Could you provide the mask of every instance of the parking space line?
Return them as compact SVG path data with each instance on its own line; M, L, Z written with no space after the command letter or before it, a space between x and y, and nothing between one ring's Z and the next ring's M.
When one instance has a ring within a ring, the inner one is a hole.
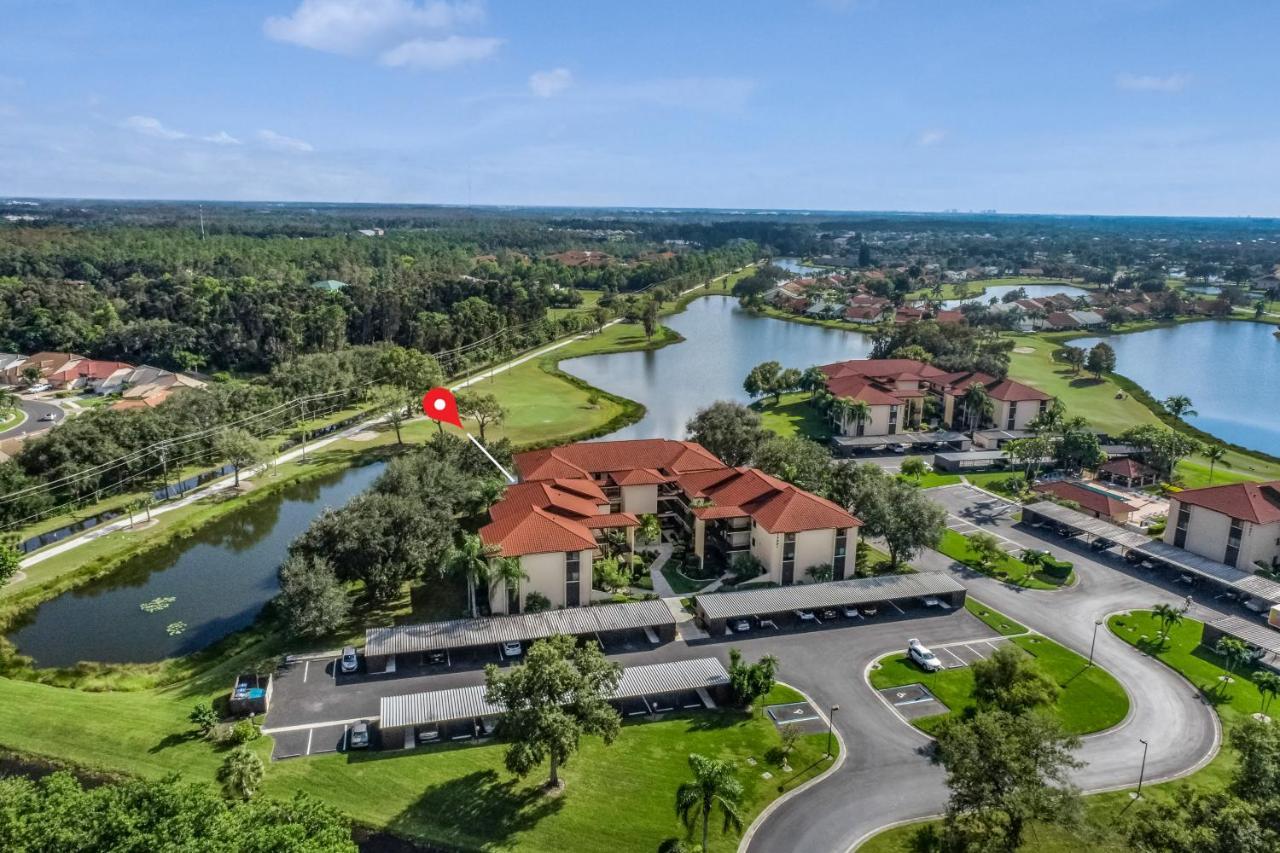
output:
M895 603L891 600L889 600L888 603L891 606L900 614L906 613Z
M943 651L947 654L954 658L957 662L956 666L951 668L956 668L965 666L966 662L948 648L944 648Z
M303 755L310 755L312 748L312 742L314 731L314 729L308 729L307 744L306 749Z
M304 668L303 683L306 683L309 673L309 669L310 659L305 662Z

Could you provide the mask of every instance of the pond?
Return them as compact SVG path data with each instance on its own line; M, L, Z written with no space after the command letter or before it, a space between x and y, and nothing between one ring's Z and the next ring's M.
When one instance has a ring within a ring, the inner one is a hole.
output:
M610 440L663 437L678 438L685 434L685 423L701 408L719 399L750 402L742 384L749 370L758 363L774 359L786 367L804 368L836 361L868 357L872 347L871 337L862 333L776 320L743 311L732 297L710 296L693 300L686 310L663 320L666 325L685 336L685 341L656 350L590 356L563 361L559 367L597 387L645 404L647 412L641 421L607 436Z
M1234 321L1205 321L1106 337L1117 353L1117 372L1142 385L1157 400L1180 394L1190 398L1199 415L1184 418L1191 424L1226 441L1280 457L1280 341L1274 336L1275 326L1258 323ZM1103 339L1094 337L1071 341L1076 346L1089 347Z
M1085 289L1065 284L1021 284L988 286L980 296L974 296L965 300L954 299L945 301L942 307L953 310L966 302L977 301L987 305L992 297L1000 299L1006 294L1022 288L1026 293L1026 298L1040 298L1060 294L1066 294L1074 297L1088 294Z
M200 527L193 535L134 557L109 575L47 601L26 615L9 637L21 653L32 657L38 667L70 666L82 660L145 663L193 653L252 623L264 605L278 593L277 570L290 544L325 507L339 506L371 485L385 465L376 462L296 484ZM174 622L186 625L180 632L169 633ZM154 610L143 610L140 605L153 602Z

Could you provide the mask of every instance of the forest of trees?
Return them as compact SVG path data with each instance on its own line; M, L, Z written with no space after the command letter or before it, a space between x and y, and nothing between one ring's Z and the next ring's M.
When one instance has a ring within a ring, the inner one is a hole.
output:
M377 239L344 233L300 239L280 232L257 237L219 233L206 239L188 229L113 226L88 229L0 227L0 352L65 351L179 369L264 370L305 353L337 350L344 346L388 342L436 353L488 341L495 333L512 330L488 350L535 345L561 331L545 310L562 301L557 289L596 288L626 293L668 281L694 281L736 268L754 258L755 246L746 242L713 250L660 254L631 247L633 255L602 266L571 266L505 246L488 253L473 240L452 239L430 231L395 231ZM334 291L311 286L329 278L348 286Z

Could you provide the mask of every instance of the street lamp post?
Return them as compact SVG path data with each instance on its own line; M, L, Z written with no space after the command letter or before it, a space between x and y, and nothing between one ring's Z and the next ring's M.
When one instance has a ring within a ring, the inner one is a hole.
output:
M831 706L828 718L828 726L826 752L828 758L832 757L831 744L832 740L833 724L834 715L839 709L838 705Z
M1133 799L1140 799L1145 773L1145 766L1149 744L1146 739L1139 739L1144 748L1137 789Z
M1095 626L1093 632L1088 662L1088 666L1093 666L1094 651L1096 644L1096 640L1098 628L1103 624L1101 620L1095 620Z

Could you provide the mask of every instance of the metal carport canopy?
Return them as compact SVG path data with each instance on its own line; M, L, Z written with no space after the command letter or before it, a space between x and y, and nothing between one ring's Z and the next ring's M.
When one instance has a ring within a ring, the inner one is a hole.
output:
M570 608L546 612L366 629L365 656L375 656L461 648L502 643L508 641L529 641L561 634L576 635L674 625L675 617L663 601L655 600Z
M1081 532L1106 539L1129 548L1139 549L1152 541L1148 536L1047 500L1022 507L1024 515L1030 512L1069 526Z
M1248 595L1268 601L1274 604L1280 603L1280 584L1225 564L1160 541L1150 541L1134 550L1181 569L1229 586Z
M502 706L484 700L485 686L467 687L382 698L380 702L380 725L385 728L427 724L501 714ZM624 668L616 689L609 698L616 700L728 685L730 676L723 665L717 658L702 658Z
M708 619L729 619L759 614L784 612L789 610L849 606L885 602L890 600L965 592L964 586L948 576L935 573L920 573L856 579L702 595L696 597L697 605Z
M932 432L904 432L887 435L867 436L836 436L831 440L840 447L871 447L890 444L942 444L968 440L968 436L962 433L953 431L936 431Z
M1207 623L1212 627L1225 634L1230 635L1272 654L1280 655L1280 632L1266 624L1255 622L1234 616L1226 616Z

